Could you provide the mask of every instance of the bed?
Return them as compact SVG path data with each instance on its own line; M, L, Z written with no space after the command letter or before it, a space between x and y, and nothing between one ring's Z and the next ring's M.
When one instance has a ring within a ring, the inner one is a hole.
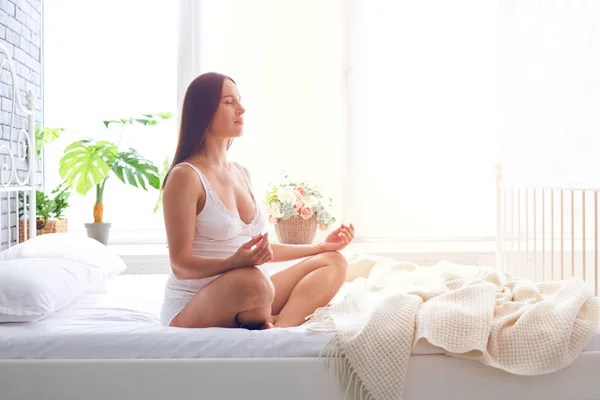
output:
M120 275L110 283L107 294L84 294L66 308L39 322L0 326L0 388L16 399L82 399L133 398L158 399L175 394L182 399L243 397L247 398L334 399L344 397L337 378L328 370L319 355L330 338L331 334L312 334L305 329L310 323L294 328L263 331L249 331L241 329L220 329L188 330L161 326L158 320L166 275ZM583 354L573 365L554 374L525 378L443 355L442 351L429 344L421 344L413 349L406 391L406 399L425 399L442 395L446 398L477 398L484 391L488 398L523 398L524 393L535 398L566 399L577 393L583 398L598 398L597 379L600 375L600 325L596 334L587 345ZM427 383L433 380L446 381L443 388Z
M343 399L346 393L336 374L329 369L321 356L333 333L312 331L310 320L300 327L265 331L249 331L242 329L217 329L188 330L160 326L158 318L166 275L117 275L108 280L105 293L86 292L77 296L65 307L34 323L23 322L0 324L0 399L104 399L162 399L172 397L179 399ZM600 326L596 326L594 334L579 357L569 366L551 374L526 377L512 374L468 360L447 356L440 348L422 342L412 349L404 393L404 399L419 400L435 398L486 399L600 399ZM1 192L9 208L23 192L31 210L35 210L35 174L33 170L34 97L30 93L26 107L18 96L14 100L19 111L28 117L28 131L19 134L17 146L28 148L29 159L13 153L13 145L3 148L12 164L2 168L3 173L9 171L9 178L3 178ZM512 246L522 235L511 235L507 215L514 217L507 209L510 189L499 180L498 268L512 269L511 257L519 257L520 246ZM35 214L25 215L25 238L35 236ZM17 158L28 161L24 177L18 178L13 165ZM19 224L9 231L8 247L19 245ZM598 259L585 277L597 289ZM0 50L6 58L3 65L14 71L11 56L0 42ZM332 303L341 301L349 287L347 283ZM525 264L533 253L541 257L536 248L524 256ZM597 255L597 247L592 246L587 250ZM573 271L563 267L563 274ZM573 257L578 254L572 246ZM544 264L534 263L543 269Z

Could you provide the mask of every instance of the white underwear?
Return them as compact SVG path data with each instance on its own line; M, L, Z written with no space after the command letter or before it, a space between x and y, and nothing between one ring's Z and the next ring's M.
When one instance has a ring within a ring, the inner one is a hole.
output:
M211 282L220 276L221 274L207 278L190 280L183 280L177 279L171 272L166 284L164 299L160 318L163 325L169 326L171 322L187 305L198 291ZM266 269L260 268L267 277L271 277L269 273Z

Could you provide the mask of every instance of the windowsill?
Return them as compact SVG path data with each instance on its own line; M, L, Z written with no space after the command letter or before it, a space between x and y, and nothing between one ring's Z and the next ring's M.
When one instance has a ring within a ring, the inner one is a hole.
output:
M454 254L458 253L481 254L488 254L496 252L495 242L489 242L410 242L392 243L386 242L376 243L352 243L349 247L350 251L356 253L384 255L407 254L441 254L445 253ZM138 256L142 257L153 256L168 256L168 247L164 244L120 244L109 244L109 247L113 249L121 256Z
M109 244L109 247L115 251L118 255L123 256L168 256L168 249L165 245L149 244Z
M359 243L354 242L343 251L346 255L367 255L387 257L394 259L414 262L425 265L430 265L440 261L445 260L476 265L495 265L495 241L480 241L474 240L472 241L443 241L427 242L423 241L383 242ZM169 272L169 258L167 244L148 243L144 244L120 243L108 244L127 264L129 274L163 274ZM315 243L322 239L318 234ZM274 233L271 240L276 241L276 237ZM274 268L271 273L278 272Z

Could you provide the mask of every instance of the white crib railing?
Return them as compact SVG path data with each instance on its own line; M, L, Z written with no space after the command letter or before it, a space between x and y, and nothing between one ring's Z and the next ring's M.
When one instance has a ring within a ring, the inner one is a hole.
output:
M580 277L592 287L596 296L600 292L599 277L599 254L600 248L598 226L598 193L600 189L548 187L531 187L512 185L505 185L502 181L502 169L498 167L497 176L497 266L504 271L537 281L563 279L571 277Z

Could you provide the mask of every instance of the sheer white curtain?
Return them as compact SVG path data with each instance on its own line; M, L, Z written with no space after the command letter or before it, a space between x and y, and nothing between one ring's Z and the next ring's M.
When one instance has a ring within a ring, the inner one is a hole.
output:
M492 1L470 0L383 1L352 0L350 49L351 53L352 166L352 218L360 229L361 239L394 241L408 239L438 240L442 238L474 238L494 235L495 210L494 195L494 167L497 161L496 128L496 3Z
M505 178L511 182L550 186L600 188L600 97L600 2L592 0L573 0L524 2L501 0L504 39L502 79L505 84L502 106L504 129L500 137L501 160L505 168Z
M60 181L58 166L64 147L74 140L86 137L118 139L119 127L106 129L101 121L125 117L138 116L142 113L176 111L177 43L177 10L173 2L162 0L107 0L100 2L84 2L77 0L53 0L44 3L44 79L45 85L44 120L46 126L67 128L68 132L63 139L49 147L46 153L45 169L47 189L51 191ZM105 187L104 220L112 223L111 241L138 241L151 238L161 242L164 235L162 212L152 213L158 196L158 191L145 192L123 184L114 175ZM177 136L176 117L152 127L127 127L125 145L130 145L147 158L159 163L173 152ZM75 193L71 197L71 206L67 211L70 231L84 230L83 223L93 221L92 211L95 191L91 190L85 198Z
M278 178L280 172L285 170L290 176L322 186L325 193L333 197L335 216L340 220L343 201L342 194L342 181L344 149L343 66L342 46L344 25L341 0L311 0L300 2L261 0L229 0L209 1L179 0L178 100L180 105L188 84L201 73L215 71L228 75L236 81L246 110L244 136L235 140L230 150L230 156L248 167L257 193L263 198L268 183Z

